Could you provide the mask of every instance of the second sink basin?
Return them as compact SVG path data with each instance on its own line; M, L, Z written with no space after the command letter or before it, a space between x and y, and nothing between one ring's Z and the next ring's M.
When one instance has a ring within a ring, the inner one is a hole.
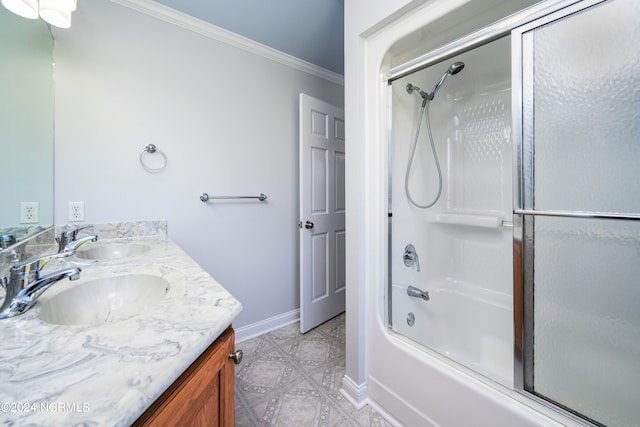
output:
M76 251L76 256L83 259L104 260L108 260L126 258L142 254L150 250L150 246L138 243L113 243L101 244L99 242L95 244L89 243Z
M165 278L153 274L141 273L132 273L104 277L86 281L57 293L50 298L43 298L37 303L41 307L39 318L48 323L64 325L92 325L124 319L137 314L142 310L156 303L165 297L171 285Z

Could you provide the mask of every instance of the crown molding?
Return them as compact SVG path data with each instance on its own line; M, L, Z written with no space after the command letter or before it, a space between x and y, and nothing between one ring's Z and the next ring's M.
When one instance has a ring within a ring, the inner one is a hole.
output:
M255 41L178 11L150 0L110 0L113 2L188 30L229 45L287 66L344 86L344 76L313 64L262 44Z

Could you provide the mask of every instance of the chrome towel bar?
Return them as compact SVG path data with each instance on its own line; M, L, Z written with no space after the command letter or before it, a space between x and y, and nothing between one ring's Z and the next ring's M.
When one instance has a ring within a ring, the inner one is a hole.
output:
M200 196L200 200L203 202L207 202L208 200L215 199L258 199L259 201L263 201L267 199L267 196L263 193L257 196L210 196L206 193L202 193Z

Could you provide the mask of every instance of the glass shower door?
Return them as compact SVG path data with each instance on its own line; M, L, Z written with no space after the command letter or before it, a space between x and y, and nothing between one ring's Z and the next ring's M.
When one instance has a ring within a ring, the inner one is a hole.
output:
M637 391L640 377L640 160L640 4L637 0L583 1L514 32L514 47L523 61L516 66L522 79L522 144L518 147L519 191L516 200L515 254L521 261L522 270L516 269L516 337L517 383L522 390L597 425L620 426L637 426L640 419Z

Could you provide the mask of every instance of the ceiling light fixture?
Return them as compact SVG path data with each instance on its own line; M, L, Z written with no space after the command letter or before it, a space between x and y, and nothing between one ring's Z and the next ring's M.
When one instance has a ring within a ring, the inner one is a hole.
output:
M77 7L77 0L39 0L39 14L42 19L52 25L61 28L70 28L71 24L71 14Z
M25 18L32 19L37 19L39 15L38 10L38 0L2 0L2 4L5 8L14 13Z
M30 19L36 19L39 17L51 25L61 28L69 28L71 24L71 14L77 7L77 0L1 0L2 4L10 11L20 16Z

